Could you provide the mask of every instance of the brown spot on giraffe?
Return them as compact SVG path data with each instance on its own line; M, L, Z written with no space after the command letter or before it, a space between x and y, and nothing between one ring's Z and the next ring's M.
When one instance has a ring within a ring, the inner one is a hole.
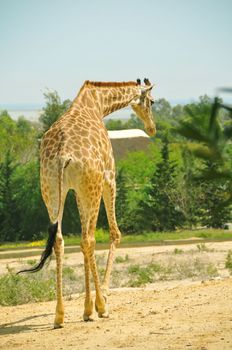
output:
M92 273L96 291L95 307L99 317L108 317L108 313L106 301L106 294L109 288L110 275L112 268L114 252L120 241L121 234L117 225L115 213L115 198L116 194L115 177L115 166L111 144L102 119L113 111L126 106L131 105L138 115L143 121L149 134L154 135L156 131L151 109L152 98L150 94L153 85L140 85L135 81L123 82L96 82L86 81L83 85L69 110L55 122L45 134L41 143L41 166L40 175L42 196L47 208L50 220L53 226L49 236L54 237L54 246L57 268L57 302L54 328L62 327L64 323L64 309L62 291L62 269L64 249L64 243L61 230L61 225L66 194L71 189L75 191L77 204L80 214L82 229L82 237L81 248L84 256L85 274L85 286L86 292L83 317L85 321L91 320L93 316L93 303L90 288L90 273ZM95 242L94 235L100 203L103 196L109 224L110 236L110 247L103 284L101 286L94 254ZM46 259L52 252L47 248L53 246L53 241L49 240L44 254L41 258L41 262L34 268L35 272L42 267Z

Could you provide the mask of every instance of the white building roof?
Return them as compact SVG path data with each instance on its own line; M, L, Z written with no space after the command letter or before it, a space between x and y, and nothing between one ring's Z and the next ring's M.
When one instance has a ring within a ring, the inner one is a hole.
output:
M108 136L109 134L110 139L118 139L129 138L133 138L142 137L149 138L149 137L143 130L137 129L128 129L124 130L118 130L108 131Z

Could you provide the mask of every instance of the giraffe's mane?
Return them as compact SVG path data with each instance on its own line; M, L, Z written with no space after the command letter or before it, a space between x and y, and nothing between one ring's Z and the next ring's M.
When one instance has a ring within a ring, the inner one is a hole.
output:
M132 86L136 86L140 85L138 83L134 81L122 82L102 82L92 81L86 80L82 86L77 96L78 97L84 89L86 87L121 87Z
M137 86L138 84L138 83L134 81L124 82L101 82L91 81L87 80L86 82L85 80L84 86L88 86L103 87L118 87L133 86Z

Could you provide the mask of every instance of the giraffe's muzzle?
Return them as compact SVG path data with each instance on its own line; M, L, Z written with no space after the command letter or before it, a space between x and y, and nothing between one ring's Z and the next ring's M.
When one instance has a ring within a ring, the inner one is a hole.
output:
M148 127L147 129L146 127L146 132L147 132L149 136L154 136L156 133L156 128L154 127Z

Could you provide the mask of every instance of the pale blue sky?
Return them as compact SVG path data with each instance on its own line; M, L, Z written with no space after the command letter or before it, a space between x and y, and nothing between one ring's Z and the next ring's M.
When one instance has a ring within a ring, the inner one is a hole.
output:
M163 97L170 100L179 100L194 99L205 93L213 96L218 86L232 86L232 0L139 0L81 0L0 0L0 104L44 103L43 94L46 88L57 90L62 99L69 98L73 100L84 80L117 81L124 81L147 77L157 85L152 95L157 98Z

